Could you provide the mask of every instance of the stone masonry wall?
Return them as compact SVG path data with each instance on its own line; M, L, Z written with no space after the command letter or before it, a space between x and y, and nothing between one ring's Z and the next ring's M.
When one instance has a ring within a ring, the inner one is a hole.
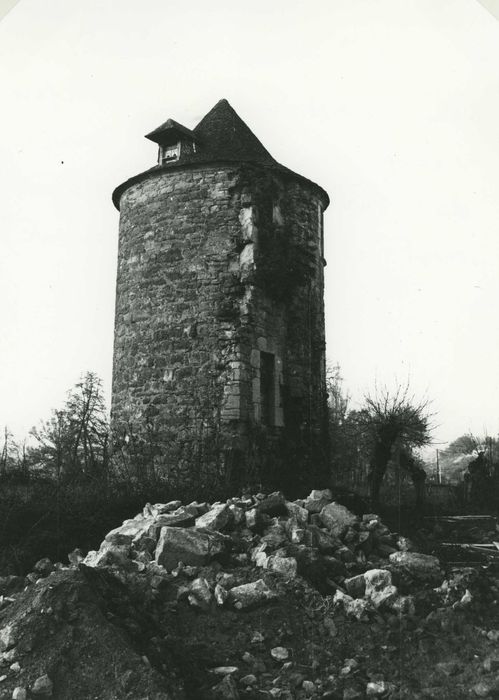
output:
M280 475L292 469L282 451L287 444L297 461L294 470L301 469L313 481L320 466L317 455L326 444L325 413L323 270L321 246L321 210L324 205L318 188L275 172L252 166L220 166L185 169L172 167L130 186L121 197L113 382L112 423L116 441L130 451L138 438L148 455L148 469L180 481L226 479L228 468L240 484L254 479L263 481L269 464L281 462ZM264 425L261 366L265 358L274 362L271 417Z
M319 191L300 181L247 167L240 173L237 186L244 247L240 255L240 275L245 284L245 298L241 308L243 346L247 351L245 358L250 385L249 404L253 403L252 419L258 425L261 417L259 388L261 351L275 355L275 400L274 428L266 431L281 437L269 461L278 470L277 483L295 484L298 490L315 479L315 483L325 479L327 443L327 424L325 378L324 273L322 243L322 216L324 202ZM283 463L276 466L276 458Z

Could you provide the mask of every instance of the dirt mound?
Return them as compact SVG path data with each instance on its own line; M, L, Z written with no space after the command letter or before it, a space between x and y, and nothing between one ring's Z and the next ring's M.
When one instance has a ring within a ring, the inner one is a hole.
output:
M25 698L166 699L319 698L440 698L499 697L499 656L494 650L499 637L496 606L499 590L494 568L443 570L437 558L414 552L411 542L386 528L375 513L356 516L326 491L313 491L308 498L289 503L281 493L234 498L224 503L147 504L142 512L108 534L97 552L71 554L69 568L42 559L27 578L0 577L0 700Z
M32 584L14 598L14 602L2 611L0 641L1 656L0 677L6 676L0 685L0 698L12 698L15 688L27 689L33 697L82 698L153 698L157 700L182 697L181 684L170 671L167 655L160 673L151 667L145 656L148 640L157 627L145 610L143 604L114 576L105 571L83 567L56 571ZM53 687L37 694L35 682L47 675Z

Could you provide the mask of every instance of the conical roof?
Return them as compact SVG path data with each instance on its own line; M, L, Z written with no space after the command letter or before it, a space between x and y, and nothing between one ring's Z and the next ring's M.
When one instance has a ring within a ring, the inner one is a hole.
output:
M245 163L255 163L270 169L274 169L285 175L305 181L322 191L327 206L329 199L326 192L315 183L285 167L275 160L251 130L239 116L226 99L221 99L201 120L192 131L173 119L169 119L151 132L145 137L163 146L178 140L191 141L195 148L180 148L179 157L159 165L131 178L116 188L113 194L113 201L118 210L121 194L131 185L166 170L205 164L230 162Z
M275 160L251 130L239 116L226 99L222 99L206 114L193 131L198 138L201 145L210 156L216 159L222 159L252 161L271 165L276 164Z

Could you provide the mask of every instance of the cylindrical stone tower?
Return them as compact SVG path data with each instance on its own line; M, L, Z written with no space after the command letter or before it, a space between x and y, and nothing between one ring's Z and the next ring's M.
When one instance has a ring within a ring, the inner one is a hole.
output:
M330 202L324 189L276 162L225 99L219 101L192 131L170 119L146 137L159 145L158 165L119 185L112 198L120 213L120 221L111 420L116 450L130 462L138 477L162 476L176 484L234 488L260 484L296 493L310 486L320 486L326 481L327 431L325 367L323 212Z

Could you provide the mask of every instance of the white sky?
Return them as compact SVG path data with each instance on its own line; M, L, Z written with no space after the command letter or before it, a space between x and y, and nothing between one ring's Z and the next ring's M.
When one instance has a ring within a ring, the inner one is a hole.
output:
M377 383L410 382L417 395L431 398L440 426L434 437L443 442L466 432L499 432L499 274L499 21L475 0L254 0L250 3L227 0L176 2L169 0L22 0L0 21L0 81L2 101L0 116L0 290L2 329L0 337L0 426L7 423L19 437L64 400L65 393L85 370L97 371L110 391L118 217L110 198L114 186L155 163L156 148L142 136L170 116L191 128L221 97L226 97L278 161L323 185L333 200L326 216L326 293L328 358L341 365L346 387L356 401Z

